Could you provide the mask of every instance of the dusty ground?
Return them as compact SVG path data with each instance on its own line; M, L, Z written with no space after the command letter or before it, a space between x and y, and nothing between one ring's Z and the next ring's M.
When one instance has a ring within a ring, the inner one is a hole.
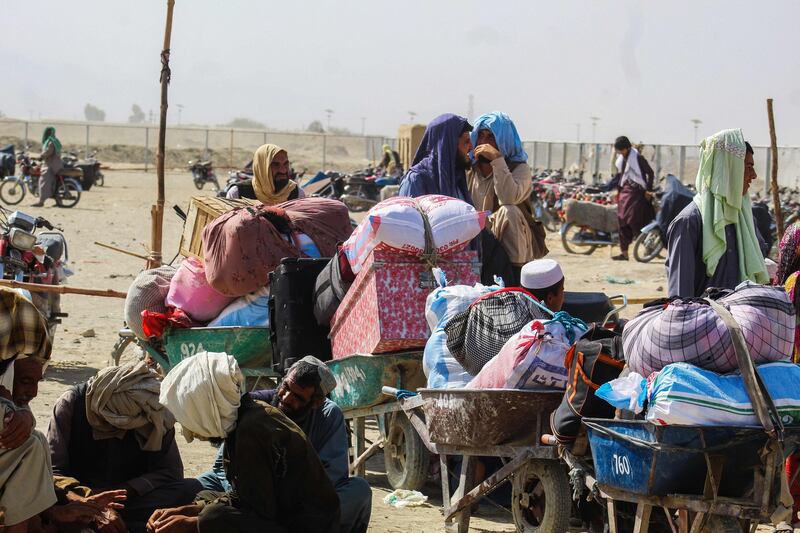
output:
M143 261L93 245L95 241L113 244L140 253L145 253L150 231L149 207L155 201L156 181L153 173L107 172L106 186L85 192L78 206L72 209L30 208L33 198L27 197L19 207L28 213L44 216L55 224L63 227L69 243L70 260L75 274L68 282L73 286L114 289L124 291L143 266ZM69 315L57 332L52 363L40 388L39 396L32 404L40 429L46 428L54 401L70 386L85 380L108 363L109 354L122 324L123 300L77 296L65 296L62 307ZM663 262L650 264L611 262L609 249L599 250L592 256L567 256L555 234L548 241L552 256L563 263L569 290L600 290L610 293L625 293L632 297L658 297L664 294L665 280ZM377 455L368 465L368 479L373 487L373 517L370 532L430 532L443 530L439 507L441 503L440 488L435 484L429 484L424 491L430 498L431 505L399 511L384 504L382 499L390 490L383 474L382 455ZM196 193L188 173L175 173L167 176L167 205L164 228L164 254L168 261L176 252L182 224L170 208L175 203L186 209L190 196ZM209 445L198 442L188 444L179 439L187 475L193 476L209 468L215 452ZM472 531L514 531L510 515L485 504L472 523ZM633 280L630 285L618 285L608 282L608 275ZM96 333L93 337L81 336L90 328ZM625 316L631 316L638 307L633 307Z

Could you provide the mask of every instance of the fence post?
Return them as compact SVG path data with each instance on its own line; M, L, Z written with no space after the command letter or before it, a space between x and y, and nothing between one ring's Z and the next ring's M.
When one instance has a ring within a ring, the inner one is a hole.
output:
M27 146L29 143L29 123L26 121L24 124L24 134L26 150L27 150Z
M234 157L233 159L234 143L234 131L232 128L230 131L230 141L229 162L229 168L233 169L234 168L233 163Z
M326 154L327 148L327 134L322 134L322 171L324 172L328 169L326 168L327 162Z
M768 148L766 148L766 164L765 177L764 196L769 198L770 194L770 187L771 165L772 161L771 160L771 156L770 152Z
M552 143L548 142L547 145L547 169L552 169L552 164L551 166L552 160Z
M263 144L267 144L267 133L266 130L263 134Z
M684 183L685 164L686 150L686 146L680 146L680 161L679 166L680 180Z
M88 123L86 126L85 151L85 156L84 158L88 157L89 152L90 134L90 126Z
M656 145L655 148L655 156L656 170L655 174L657 179L660 178L662 165L661 167L661 145Z
M537 143L535 140L533 143L533 152L532 167L534 171L536 170L537 166Z
M566 172L567 164L567 143L563 143L562 150L562 172Z
M594 160L593 183L596 184L599 180L599 159L600 145L595 143L594 148Z
M209 131L207 128L205 131L204 157L206 159L208 159L209 155Z
M148 171L149 157L149 128L145 126L145 142L144 165L145 173L149 172Z

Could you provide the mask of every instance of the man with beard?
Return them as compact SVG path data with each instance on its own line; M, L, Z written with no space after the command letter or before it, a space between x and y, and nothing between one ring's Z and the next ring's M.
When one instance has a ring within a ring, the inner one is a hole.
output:
M336 387L336 379L326 364L314 357L308 355L291 366L278 390L263 390L250 393L251 398L267 403L279 409L302 429L321 461L327 475L334 487L339 498L341 511L341 533L362 533L367 530L371 512L371 489L363 478L348 476L348 439L343 415L338 405L324 397ZM205 489L219 492L230 490L230 484L226 478L223 466L224 451L221 447L211 471L204 473L198 478Z
M244 378L235 359L226 353L200 352L173 367L162 382L160 401L175 417L188 441L196 437L214 443L224 443L223 462L230 490L224 492L202 491L195 503L177 508L156 510L148 522L148 531L158 533L195 532L213 533L217 532L338 533L340 520L339 501L320 461L302 430L277 408L242 393Z
M493 212L487 223L487 228L500 243L508 255L513 268L513 279L506 279L507 285L518 285L522 266L547 254L547 249L544 243L544 229L534 220L530 202L532 172L527 163L528 156L524 149L515 125L507 114L500 112L491 112L478 117L470 139L474 147L474 164L467 177L469 190L476 209ZM534 236L534 227L538 230L539 239Z
M460 199L472 204L466 181L466 171L471 168L469 153L472 149L470 134L472 128L466 118L452 114L443 114L433 120L427 127L413 161L412 166L402 180L399 192L400 196L416 197L431 194L438 194Z
M276 205L287 201L305 197L303 189L294 181L290 179L291 173L291 165L286 150L274 144L266 144L261 146L255 151L252 164L253 178L233 185L227 190L226 197L230 199L246 198L257 199L265 205Z

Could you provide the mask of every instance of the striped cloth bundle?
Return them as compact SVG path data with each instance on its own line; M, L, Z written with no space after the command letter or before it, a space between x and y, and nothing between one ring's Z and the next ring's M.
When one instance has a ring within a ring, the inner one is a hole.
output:
M720 317L706 302L698 299L675 299L664 305L646 308L627 324L623 332L623 347L629 369L646 377L671 363L684 362L719 373L726 373L738 368L736 357L730 335ZM795 323L795 314L793 306L782 288L743 282L733 291L727 291L718 301L726 306L741 327L751 357L756 364L790 360L793 348Z

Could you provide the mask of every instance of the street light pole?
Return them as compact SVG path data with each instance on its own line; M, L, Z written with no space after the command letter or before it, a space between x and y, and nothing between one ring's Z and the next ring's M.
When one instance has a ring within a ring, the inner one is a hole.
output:
M327 117L327 128L328 132L330 131L331 117L334 112L332 109L325 109L324 112L326 113Z
M589 117L592 122L592 145L596 144L596 127L597 123L600 119L600 117L592 116L593 117Z
M698 128L699 124L702 124L702 120L694 118L696 119L691 119L690 122L693 123L694 131L694 144L697 145L698 139L697 141L698 133Z
M412 124L414 123L415 118L417 115L417 113L413 111L408 111L409 118L409 122Z

